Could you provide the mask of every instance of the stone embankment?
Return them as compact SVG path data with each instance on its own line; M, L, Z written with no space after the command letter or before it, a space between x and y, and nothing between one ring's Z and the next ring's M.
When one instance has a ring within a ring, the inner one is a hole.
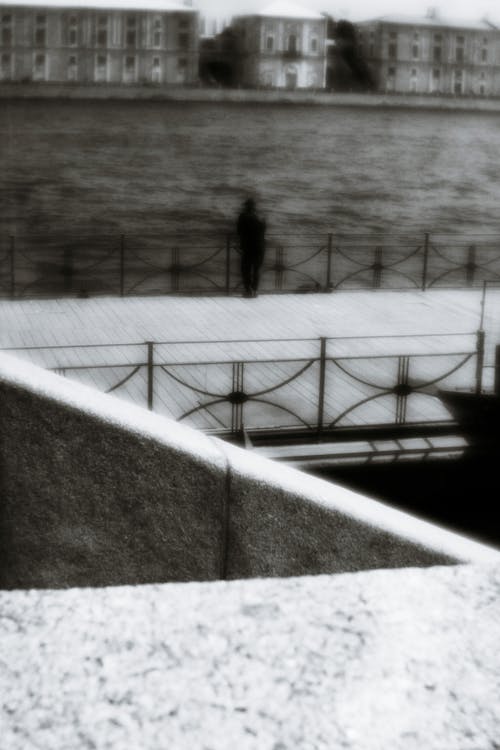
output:
M317 105L336 107L388 108L407 109L422 109L442 111L465 111L500 112L500 99L491 98L419 95L345 93L301 90L259 90L192 87L188 88L180 87L53 84L35 84L31 83L19 84L0 84L0 99L16 98L37 99L113 99L176 102L211 103L231 103Z

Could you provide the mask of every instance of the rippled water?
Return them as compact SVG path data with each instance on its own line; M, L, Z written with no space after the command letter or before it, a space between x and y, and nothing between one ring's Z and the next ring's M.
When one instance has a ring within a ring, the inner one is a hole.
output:
M263 106L183 103L3 101L0 117L0 229L15 233L82 232L182 233L193 237L229 229L244 196L255 193L273 234L321 232L401 234L426 230L473 235L499 231L500 190L498 159L500 151L500 119L498 115L273 105Z

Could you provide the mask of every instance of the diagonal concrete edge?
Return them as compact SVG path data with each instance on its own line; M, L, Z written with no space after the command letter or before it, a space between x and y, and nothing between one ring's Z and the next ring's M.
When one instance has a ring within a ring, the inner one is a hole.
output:
M415 518L333 484L319 480L208 437L199 432L6 355L0 355L0 392L2 415L0 423L0 487L2 495L0 541L3 549L0 582L3 588L96 585L331 573L376 568L500 560L500 551Z

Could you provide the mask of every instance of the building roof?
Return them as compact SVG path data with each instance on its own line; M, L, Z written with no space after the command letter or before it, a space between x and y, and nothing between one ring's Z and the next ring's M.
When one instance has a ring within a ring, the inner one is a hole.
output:
M454 28L488 31L496 30L497 26L491 22L485 19L475 21L470 19L442 17L438 15L436 16L415 16L400 14L392 14L375 18L361 23L384 23L398 25L423 26L431 27Z
M109 10L126 10L168 12L181 12L196 13L195 9L175 0L0 0L0 5L3 7L7 6L14 7L30 7L56 9L54 8Z
M325 16L317 11L288 0L276 0L259 11L242 15L256 17L289 18L311 20L324 20Z

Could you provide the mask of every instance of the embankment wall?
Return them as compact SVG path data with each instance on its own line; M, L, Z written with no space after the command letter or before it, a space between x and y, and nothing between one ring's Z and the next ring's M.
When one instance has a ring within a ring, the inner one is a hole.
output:
M499 560L498 551L443 530L340 487L287 468L111 397L6 355L0 355L0 550L0 588L89 586L333 573L367 569Z

